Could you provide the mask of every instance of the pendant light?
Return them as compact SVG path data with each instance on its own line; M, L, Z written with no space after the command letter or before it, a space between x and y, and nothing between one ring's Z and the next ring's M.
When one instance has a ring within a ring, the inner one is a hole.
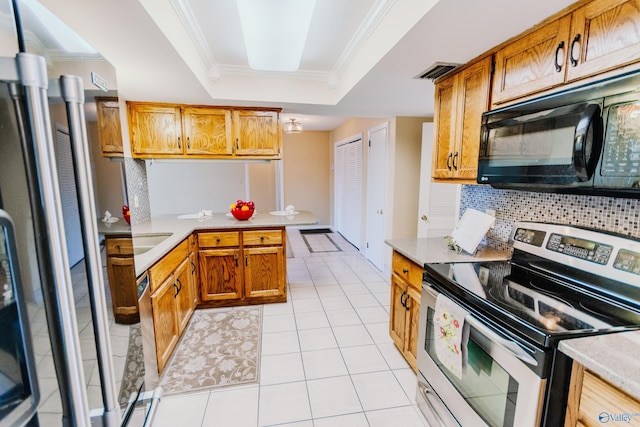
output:
M288 134L302 132L303 129L302 124L303 123L297 122L295 118L291 118L290 121L284 124L284 132Z

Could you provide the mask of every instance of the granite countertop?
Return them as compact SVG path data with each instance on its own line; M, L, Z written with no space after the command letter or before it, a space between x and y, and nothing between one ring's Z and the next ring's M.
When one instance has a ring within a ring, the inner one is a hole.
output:
M98 218L97 223L98 229L98 233L106 236L113 235L132 235L131 226L121 217L117 217L119 221L112 223L105 223L102 218Z
M289 216L283 215L274 215L260 212L248 220L240 221L223 213L213 213L212 215L195 219L179 219L177 215L162 215L140 223L134 224L133 228L134 249L136 244L136 236L145 235L170 235L166 239L148 251L135 256L136 275L139 276L194 231L209 229L279 227L309 225L318 224L318 218L312 213L308 211L299 211L294 215Z
M583 365L588 369L637 399L640 399L640 371L638 367L638 354L640 354L640 331L628 331L595 336L563 340L559 343L559 350Z
M512 257L510 252L482 245L479 246L476 254L470 255L464 252L460 254L448 248L446 241L443 237L436 237L432 238L419 238L397 239L391 239L384 241L390 246L398 252L422 266L426 263L476 262L491 261L503 261L508 260Z

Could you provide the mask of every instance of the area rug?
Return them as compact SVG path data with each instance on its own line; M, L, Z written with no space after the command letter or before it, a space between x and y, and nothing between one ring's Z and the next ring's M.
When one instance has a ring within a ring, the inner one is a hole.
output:
M144 358L142 344L142 340L140 323L132 325L131 324L127 355L125 361L123 375L118 399L120 406L126 406L131 394L138 391L144 379L145 372L144 369Z
M301 236L307 247L310 253L337 252L341 252L342 250L331 237L332 232L327 229L322 229L320 230L301 230Z
M194 314L160 379L160 385L166 395L233 385L253 383L258 381L259 374L260 344L262 321L262 310L259 306L197 310Z

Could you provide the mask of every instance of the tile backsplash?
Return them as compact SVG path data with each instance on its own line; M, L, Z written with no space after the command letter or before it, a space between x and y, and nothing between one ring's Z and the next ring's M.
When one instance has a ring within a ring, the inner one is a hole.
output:
M128 198L128 202L132 213L131 223L136 224L144 221L150 219L150 207L147 174L145 161L140 159L126 158L124 160ZM137 206L135 206L135 199L137 196Z
M462 185L460 216L468 207L483 212L488 209L496 210L496 226L487 233L485 240L487 245L504 249L510 249L509 238L515 221L531 221L564 224L611 232L640 239L640 200L592 196L531 192L495 189L489 186L471 185Z

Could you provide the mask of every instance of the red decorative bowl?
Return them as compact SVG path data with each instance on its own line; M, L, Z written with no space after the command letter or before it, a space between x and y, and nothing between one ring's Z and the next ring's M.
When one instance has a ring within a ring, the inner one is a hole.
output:
M234 209L230 211L232 215L232 216L238 220L247 220L251 218L251 217L254 213L254 209L244 210L244 211L240 209Z
M130 224L130 211L128 211L123 214L124 220L128 223L126 224Z

